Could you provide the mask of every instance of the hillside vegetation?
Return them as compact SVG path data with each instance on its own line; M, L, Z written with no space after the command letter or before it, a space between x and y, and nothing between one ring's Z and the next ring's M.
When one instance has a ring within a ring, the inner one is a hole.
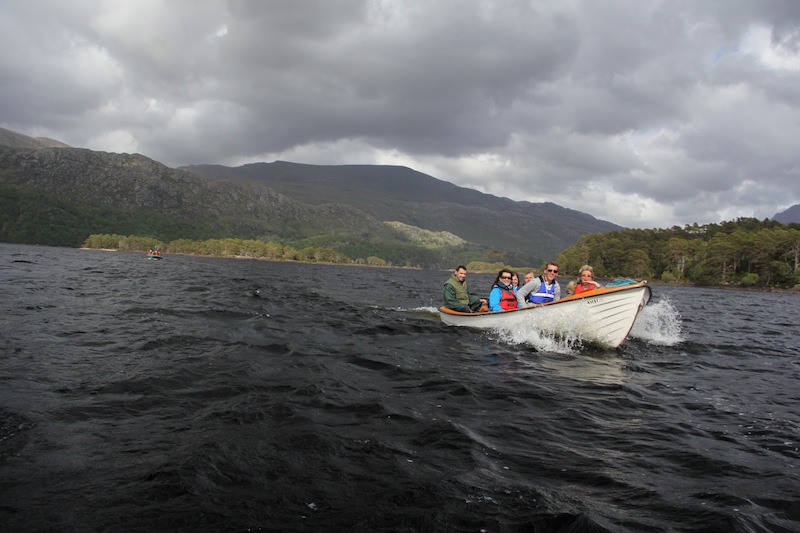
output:
M575 242L580 235L620 227L549 203L518 202L462 188L404 167L363 165L319 166L281 162L256 164L233 168L206 165L175 170L139 154L116 154L69 147L52 139L33 138L0 128L0 241L80 247L90 235L132 235L167 243L180 240L204 241L219 239L237 239L274 243L297 250L329 249L355 262L376 257L391 265L449 269L459 263L480 262L515 264L540 264Z
M800 224L783 224L776 221L741 218L733 221L704 225L688 225L683 228L644 230L626 230L582 236L574 246L561 253L558 258L561 274L576 276L582 264L590 264L599 277L625 277L644 278L669 282L686 282L707 285L729 285L747 287L790 287L800 284Z

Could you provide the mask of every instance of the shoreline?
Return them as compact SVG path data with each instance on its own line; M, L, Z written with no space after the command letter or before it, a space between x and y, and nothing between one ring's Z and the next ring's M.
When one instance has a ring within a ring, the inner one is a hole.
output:
M379 268L410 270L428 270L442 272L447 272L451 269L428 269L416 267L374 265L347 263L316 262L285 259L278 259L232 255L228 256L222 256L198 254L170 253L168 254L192 257L216 258L278 262L356 267ZM800 295L800 284L790 288L766 287L749 287L729 285L706 285L687 282L663 282L659 280L648 280L647 283L651 285L716 289L732 291L761 292L796 294ZM146 251L80 247L79 250L93 250L113 252L125 252L146 255ZM475 274L492 274L492 272L470 271ZM599 278L599 280L607 282L615 278Z

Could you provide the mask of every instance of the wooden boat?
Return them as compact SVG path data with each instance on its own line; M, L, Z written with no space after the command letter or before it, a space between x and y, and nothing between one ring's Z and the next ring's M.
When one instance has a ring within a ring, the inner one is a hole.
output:
M533 328L540 332L557 336L569 335L584 344L607 348L616 348L624 342L632 328L638 314L651 298L652 292L646 281L636 282L631 280L628 284L606 287L563 298L557 301L536 306L498 312L464 313L441 307L439 311L443 323L450 326L465 326L486 329L500 329Z

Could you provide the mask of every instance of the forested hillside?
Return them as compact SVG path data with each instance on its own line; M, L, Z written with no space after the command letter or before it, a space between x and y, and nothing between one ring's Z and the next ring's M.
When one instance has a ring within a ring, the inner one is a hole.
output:
M558 259L561 272L575 276L582 264L591 264L599 277L625 277L644 278L668 282L677 281L708 285L735 285L749 287L790 287L800 284L800 224L785 224L768 220L760 221L753 218L741 218L718 224L677 226L669 229L635 230L631 229L581 237L576 245L562 252Z
M165 243L180 240L211 241L218 239L273 242L293 250L330 250L355 262L377 258L391 265L442 268L473 261L536 265L565 249L584 234L619 229L617 225L547 202L536 204L501 198L460 187L404 167L373 165L314 166L284 162L251 164L235 168L204 165L175 170L140 154L116 154L69 147L52 139L32 138L0 127L0 241L78 247L91 235L134 235Z

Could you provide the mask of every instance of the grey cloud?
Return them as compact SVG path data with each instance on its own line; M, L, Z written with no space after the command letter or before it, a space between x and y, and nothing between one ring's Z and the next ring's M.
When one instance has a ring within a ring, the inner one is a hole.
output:
M102 150L135 150L168 164L249 162L259 158L292 158L300 162L379 162L388 156L447 180L522 200L552 201L625 225L648 228L718 220L721 215L747 216L800 202L793 140L798 137L800 12L792 0L711 2L711 0L528 2L518 0L414 2L376 0L272 2L233 1L128 3L34 1L0 3L0 120L3 127ZM765 27L769 45L785 64L766 64L758 51L742 48Z

